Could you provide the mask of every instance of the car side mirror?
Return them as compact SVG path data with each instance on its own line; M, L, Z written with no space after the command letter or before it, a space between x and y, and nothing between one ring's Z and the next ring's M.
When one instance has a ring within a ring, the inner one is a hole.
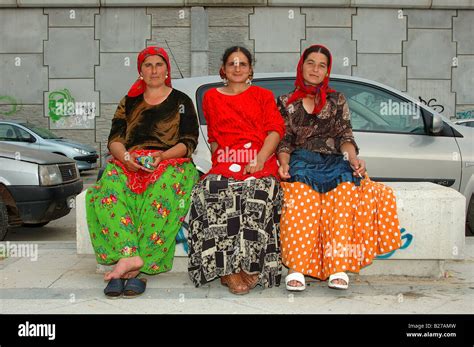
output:
M30 143L35 143L36 141L36 139L32 136L31 136L23 141Z
M440 133L442 131L444 124L443 120L441 116L435 114L433 116L431 128L431 133L436 134Z

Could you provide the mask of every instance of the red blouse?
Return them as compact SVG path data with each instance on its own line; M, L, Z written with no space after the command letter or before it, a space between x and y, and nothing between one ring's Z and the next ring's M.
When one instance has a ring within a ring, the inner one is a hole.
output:
M219 174L225 177L232 177L238 180L244 180L251 177L260 178L272 175L278 179L278 168L276 154L272 154L266 161L262 170L251 174L243 174L244 168L252 159L256 159L258 153L262 147L269 132L276 131L282 140L285 133L285 126L283 118L277 108L273 93L266 89L256 86L251 86L243 92L237 95L226 95L221 93L215 88L209 90L205 93L203 101L203 111L207 122L208 138L209 143L216 142L218 146L212 157L212 167L208 174Z

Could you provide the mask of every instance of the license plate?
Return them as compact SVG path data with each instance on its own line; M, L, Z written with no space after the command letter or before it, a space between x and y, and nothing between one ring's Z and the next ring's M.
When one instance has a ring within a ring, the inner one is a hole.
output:
M97 163L92 163L91 166L91 168L97 168Z

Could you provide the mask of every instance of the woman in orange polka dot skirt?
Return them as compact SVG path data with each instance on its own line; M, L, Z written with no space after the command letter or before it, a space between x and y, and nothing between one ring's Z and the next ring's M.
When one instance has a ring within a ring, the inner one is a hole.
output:
M300 291L305 289L305 275L328 281L328 287L347 290L349 282L346 272L358 273L361 268L370 264L377 255L393 251L401 246L400 235L395 196L391 188L370 180L365 171L365 162L357 157L359 150L353 136L348 105L343 94L328 87L332 58L328 48L315 44L304 51L298 65L295 91L279 97L277 104L286 124L286 133L277 150L280 164L279 174L286 182L281 183L284 193L284 204L282 213L280 237L283 263L289 268L286 284L288 290Z

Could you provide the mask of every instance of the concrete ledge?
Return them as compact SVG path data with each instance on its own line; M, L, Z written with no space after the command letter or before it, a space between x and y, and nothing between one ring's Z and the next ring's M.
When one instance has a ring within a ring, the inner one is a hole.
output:
M441 278L445 272L444 265L446 261L440 260L408 260L386 259L388 260L380 259L376 259L371 265L362 269L359 274L367 276L402 276L425 277Z
M100 7L100 0L79 0L81 1L73 0L16 0L17 7Z
M364 275L410 276L427 277L440 277L444 272L443 264L447 260L455 260L464 259L465 251L465 197L453 189L426 182L404 183L385 183L394 189L397 199L398 216L401 224L402 240L402 248L390 253L378 256L372 265L365 268L360 272ZM92 247L85 217L85 191L76 197L77 254L94 254ZM175 257L176 266L172 271L178 272L186 271L186 261L187 255L183 244L178 244L176 248ZM99 271L103 272L108 267L98 266ZM185 235L187 238L187 231L183 229Z
M130 0L25 0L0 0L0 8L3 7L123 7L179 7L183 6L188 7L198 6L241 7L266 6L273 7L283 6L296 7L326 7L330 8L334 7L371 8L392 8L407 9L411 8L434 9L474 9L474 1L470 0L365 0L257 0L140 0L136 1Z

